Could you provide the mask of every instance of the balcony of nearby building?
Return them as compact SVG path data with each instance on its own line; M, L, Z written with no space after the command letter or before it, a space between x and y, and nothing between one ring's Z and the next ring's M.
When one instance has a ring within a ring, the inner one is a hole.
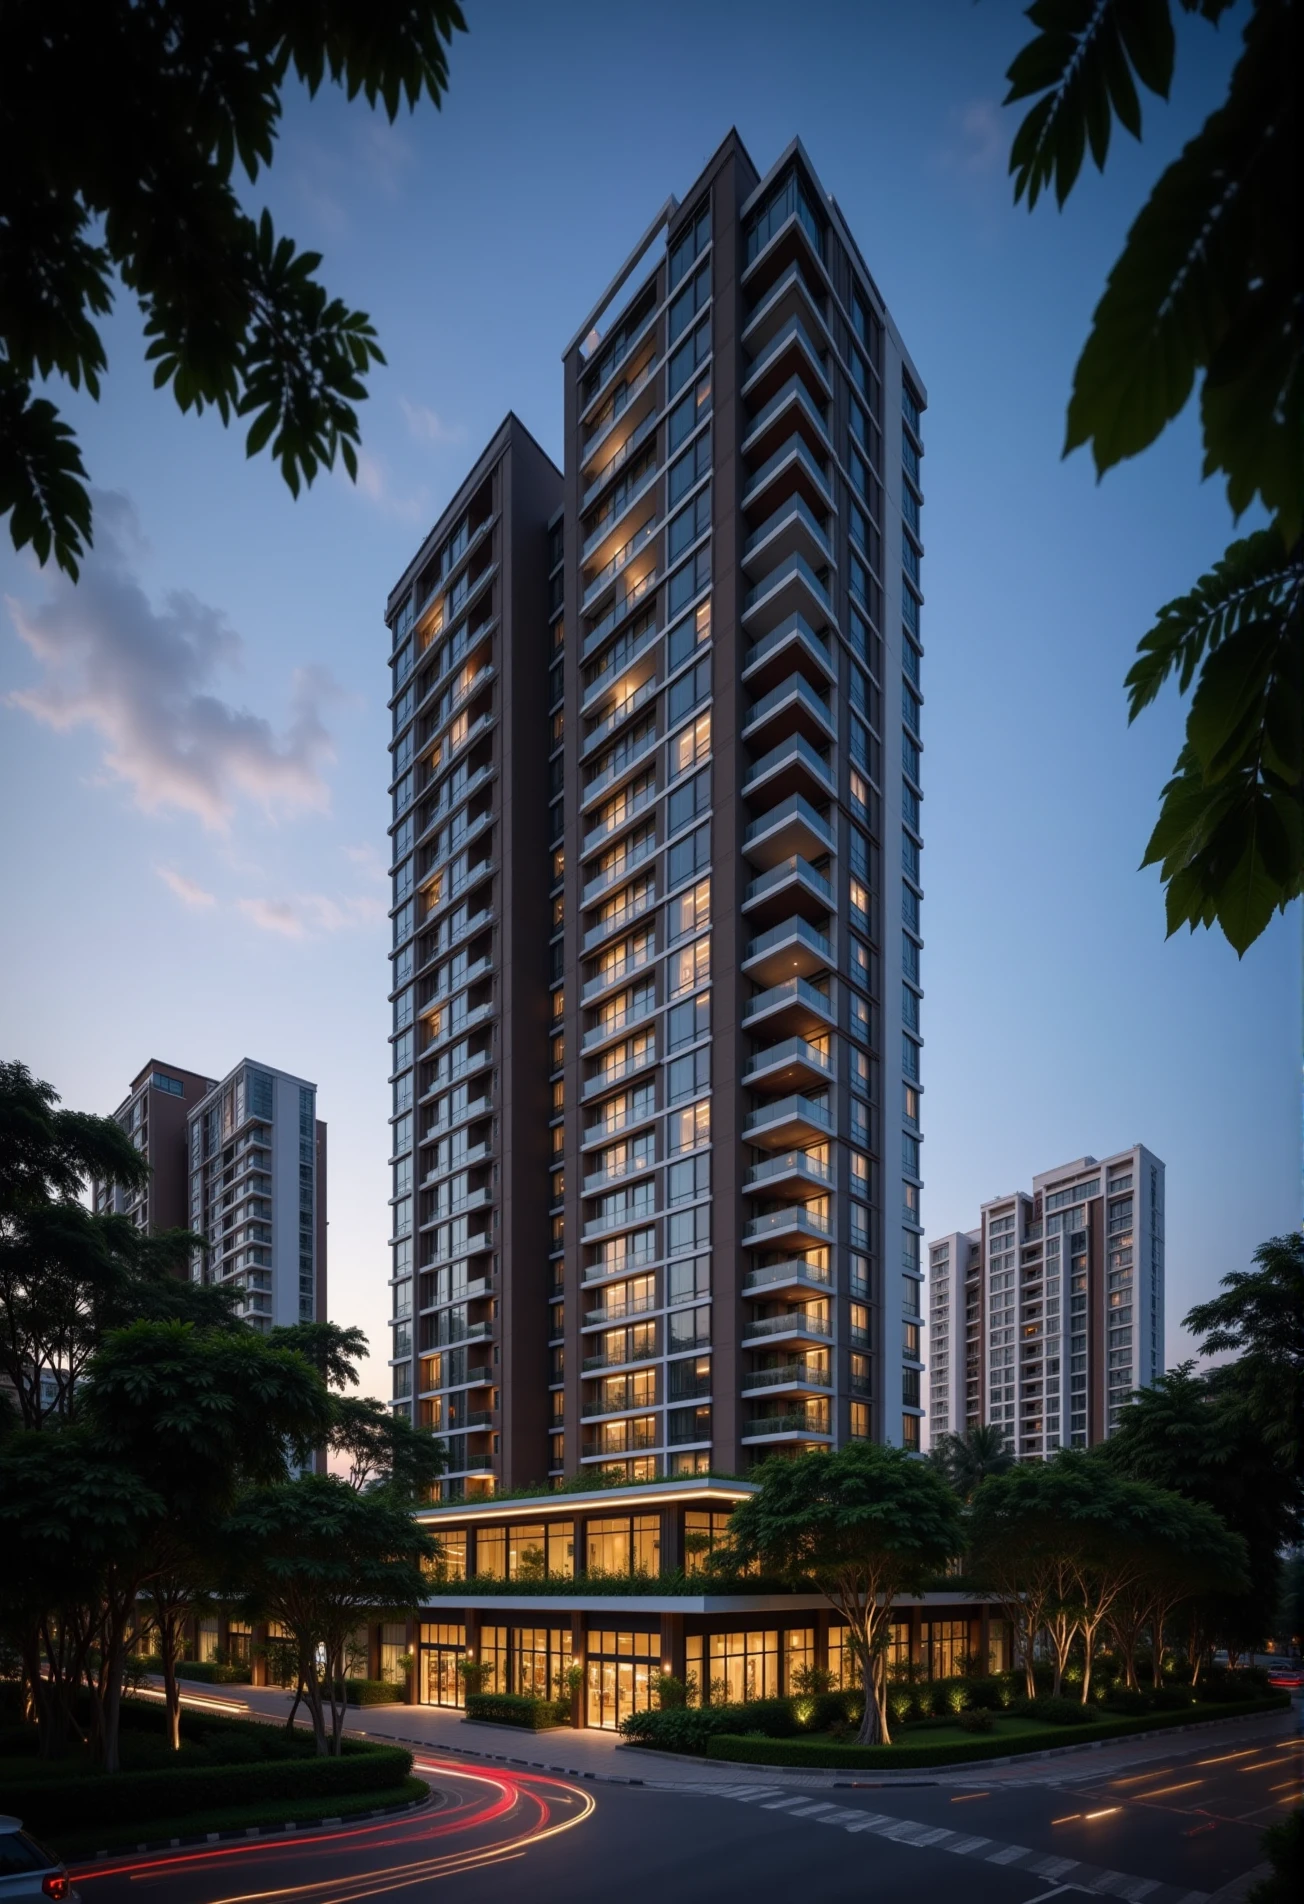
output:
M759 1412L744 1417L742 1442L751 1445L761 1443L826 1446L833 1440L827 1409L818 1407L808 1410L790 1407L782 1412Z
M829 1108L802 1094L792 1094L759 1106L744 1116L744 1133L748 1141L762 1147L778 1149L804 1148L808 1144L817 1143L832 1134L834 1127L833 1114Z
M754 864L768 869L795 855L813 861L834 852L835 838L831 825L801 792L793 792L758 816L745 830L742 852Z
M836 1026L836 1008L826 992L804 978L792 977L761 991L748 1000L744 1007L742 1022L744 1029L754 1033L764 1032L773 1035L817 1036Z
M791 1294L827 1294L832 1287L832 1274L827 1265L801 1257L790 1257L782 1260L745 1269L743 1277L743 1293L750 1296L770 1298Z
M833 798L836 792L833 770L830 762L801 733L792 733L754 762L745 775L742 791L750 799L764 798L768 801L777 802L794 793L817 800Z
M829 1217L803 1203L794 1203L744 1221L742 1240L744 1248L801 1248L807 1245L827 1244L831 1239L832 1232Z
M833 1182L833 1170L827 1156L827 1145L812 1150L796 1149L778 1153L748 1167L744 1174L743 1187L750 1192L762 1191L767 1195L790 1193L803 1201L814 1191L830 1188Z
M808 1393L818 1396L831 1392L833 1385L832 1373L827 1366L795 1358L771 1367L758 1368L744 1373L741 1380L741 1394L745 1399L776 1394L797 1396Z
M834 1080L835 1072L831 1054L820 1046L798 1036L793 1036L755 1051L743 1066L743 1079L749 1086L781 1089L785 1092L807 1088L819 1089Z
M742 737L756 751L773 750L791 735L800 735L818 751L836 740L836 722L825 691L812 686L802 673L794 672L770 689L748 708L743 718Z
M802 917L794 915L773 926L745 944L742 970L762 986L774 986L790 976L809 977L832 968L834 959L831 940Z
M770 868L749 883L744 891L742 908L752 926L761 928L792 915L804 917L818 928L824 926L835 904L832 886L824 873L799 854L794 854Z
M805 617L795 611L777 626L755 640L747 651L742 677L750 692L762 698L793 674L800 674L821 698L836 681L836 670L828 637L824 632L816 630Z

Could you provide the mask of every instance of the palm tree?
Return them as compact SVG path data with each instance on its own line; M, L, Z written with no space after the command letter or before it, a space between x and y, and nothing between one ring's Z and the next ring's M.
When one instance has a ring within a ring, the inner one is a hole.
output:
M931 1451L931 1458L944 1472L955 1490L965 1502L969 1502L982 1481L989 1476L1004 1472L1014 1465L1014 1458L1009 1448L1004 1429L994 1425L980 1425L966 1430L961 1434L943 1435Z

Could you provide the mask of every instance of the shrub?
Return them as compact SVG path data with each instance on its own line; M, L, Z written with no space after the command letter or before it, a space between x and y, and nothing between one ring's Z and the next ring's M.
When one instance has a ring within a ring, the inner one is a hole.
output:
M251 1682L251 1667L247 1664L234 1664L211 1660L207 1661L179 1661L176 1668L178 1678L208 1684L247 1684Z
M1058 1725L1079 1725L1097 1722L1098 1715L1088 1706L1083 1706L1077 1700L1040 1693L1035 1698L1015 1700L1012 1710L1016 1715Z
M537 1730L568 1723L570 1715L569 1701L559 1701L509 1693L476 1693L466 1695L467 1718L487 1723L510 1725L529 1730Z
M1271 1866L1271 1873L1249 1892L1246 1904L1289 1904L1289 1900L1299 1898L1304 1880L1304 1809L1297 1808L1283 1820L1269 1827L1263 1836L1262 1845Z
M994 1711L1002 1709L1007 1703L1006 1690L1000 1678L994 1677L976 1678L967 1682L968 1700L968 1709Z
M792 1737L800 1730L789 1700L774 1699L690 1708L664 1708L631 1714L621 1723L620 1732L631 1742L665 1750L694 1753L704 1752L708 1739L722 1733L742 1734L759 1733L772 1738Z
M968 1733L991 1733L995 1727L995 1722L992 1711L988 1708L975 1706L960 1712L958 1716L958 1725Z
M345 1700L350 1705L362 1707L405 1701L405 1688L387 1680L348 1678L343 1683Z
M66 1829L71 1818L80 1830L119 1824L134 1818L154 1820L277 1800L319 1799L365 1792L390 1792L410 1774L412 1754L401 1748L346 1740L340 1758L297 1757L283 1762L261 1758L248 1764L203 1764L152 1771L125 1771L110 1775L79 1772L71 1777L9 1782L5 1798L35 1835Z
M1103 1703L1109 1711L1134 1716L1148 1712L1154 1708L1154 1696L1143 1690L1115 1687L1108 1690Z
M1191 1688L1183 1686L1164 1685L1152 1693L1153 1708L1158 1711L1170 1711L1184 1709L1195 1703L1195 1695Z

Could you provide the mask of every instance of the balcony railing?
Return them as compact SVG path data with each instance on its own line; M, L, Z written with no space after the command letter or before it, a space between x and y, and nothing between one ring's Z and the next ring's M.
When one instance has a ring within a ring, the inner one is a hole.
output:
M777 627L758 638L747 651L744 676L766 659L769 655L796 638L801 642L832 676L834 669L828 639L824 632L817 632L799 611L794 611L780 622Z
M621 672L648 651L660 637L662 630L654 625L633 636L632 632L623 636L606 651L596 668L592 679L584 689L580 712L585 712L592 701L601 695L609 684L610 679Z
M814 1012L832 1023L836 1010L827 996L803 977L794 977L769 988L749 1000L746 1004L742 1021L745 1026L777 1009L798 1002L806 1004Z
M833 1385L831 1372L812 1363L794 1362L777 1368L754 1370L742 1377L741 1386L744 1392L753 1389L796 1385L831 1389Z
M799 1036L794 1036L754 1053L747 1061L743 1073L744 1079L750 1079L772 1069L792 1063L798 1063L831 1078L834 1070L829 1054Z
M805 440L800 434L794 433L756 469L749 478L742 500L744 508L749 506L754 497L759 494L771 477L788 458L795 457L816 486L828 499L830 508L832 504L828 473L816 460Z
M581 748L581 757L586 756L596 748L627 719L654 698L659 686L658 678L654 673L616 705L584 739Z
M832 1132L833 1119L831 1111L802 1094L791 1094L767 1104L747 1114L744 1123L744 1132L750 1133L788 1122L799 1120L822 1132Z
M583 889L582 904L587 906L592 904L605 893L621 883L649 859L654 857L658 849L658 842L654 836L632 848L617 862L588 882Z
M587 657L652 590L659 579L659 572L654 565L647 573L631 583L600 622L585 634L582 651L583 657Z
M794 577L799 578L826 612L832 616L832 606L826 585L799 551L793 551L746 592L743 607L744 616L766 598L775 594Z
M751 766L744 780L743 791L747 795L760 783L790 761L800 761L831 794L834 790L833 775L828 763L801 734L791 734ZM773 815L766 815L766 820L772 820Z
M655 957L655 946L649 945L633 953L629 952L607 970L600 973L585 984L581 993L581 1002L586 1003L641 970L645 970Z
M654 908L656 903L656 888L654 879L650 879L646 887L631 899L627 905L600 921L584 935L582 950L586 953Z
M611 531L620 517L637 504L654 485L660 473L660 467L653 458L648 468L633 471L612 494L602 512L582 544L580 555L581 562L586 561Z
M800 519L808 530L827 561L832 562L833 556L826 531L802 497L794 493L783 501L778 507L745 541L742 553L744 560L776 532L783 523L794 517Z
M605 1352L583 1358L582 1366L583 1372L588 1373L606 1368L614 1368L645 1363L659 1358L659 1349L655 1344L635 1352L617 1351Z
M833 1174L830 1164L801 1150L789 1150L754 1165L748 1169L744 1180L746 1187L754 1187L782 1177L796 1174L824 1183L833 1183Z
M581 455L586 461L592 451L607 435L632 402L643 390L660 367L660 359L654 355L641 371L630 381L614 393L610 409L600 416L592 429L585 435Z
M814 365L821 373L825 373L824 354L811 337L800 316L794 312L761 350L747 369L744 380L744 387L779 356L794 337L805 345Z
M597 599L606 585L626 567L630 561L644 549L656 534L660 526L659 518L653 516L649 521L642 525L603 567L585 585L581 606L586 613L591 602Z
M831 853L835 847L834 836L829 824L801 793L793 793L768 810L749 825L744 836L744 847L751 845L762 836L773 831L788 819L799 819ZM781 755L784 749L774 749L775 755ZM772 756L768 756L759 766L765 765Z
M756 1439L766 1437L793 1434L830 1438L829 1418L824 1411L801 1412L789 1411L779 1414L753 1415L744 1419L744 1439Z
M654 720L645 732L641 731L629 736L616 748L610 761L585 784L584 801L590 802L639 762L646 758L657 743L658 735Z
M784 703L796 699L802 704L820 726L832 735L835 723L825 699L801 675L794 673L777 685L751 706L744 718L744 737Z
M831 907L833 903L833 892L829 881L802 856L794 854L789 856L748 884L745 893L745 902L752 902L785 885L795 877L825 903Z
M758 438L785 406L795 401L800 405L827 441L828 426L820 407L810 393L801 375L795 372L747 425L743 449L745 454L749 444Z
M831 941L802 918L793 917L776 925L747 943L744 958L750 961L789 939L796 938L824 961L831 962L833 955Z
M581 500L581 509L586 508L607 482L622 468L656 430L659 419L655 412L636 427L634 431L612 458L600 469L586 487Z
M618 814L594 827L584 838L581 850L586 857L599 848L617 832L654 804L658 797L658 789L651 785L633 800L628 800L621 808Z
M614 1305L604 1306L585 1312L583 1321L586 1328L607 1327L656 1310L659 1306L655 1293L644 1296L638 1296Z
M832 1234L830 1224L812 1213L804 1204L796 1203L780 1211L772 1212L754 1218L745 1223L743 1235L747 1238L765 1238L789 1232L807 1233L826 1240Z
M744 1293L754 1293L768 1289L777 1284L789 1283L794 1280L831 1288L832 1278L830 1269L801 1258L791 1258L781 1262L758 1266L745 1272L743 1280Z

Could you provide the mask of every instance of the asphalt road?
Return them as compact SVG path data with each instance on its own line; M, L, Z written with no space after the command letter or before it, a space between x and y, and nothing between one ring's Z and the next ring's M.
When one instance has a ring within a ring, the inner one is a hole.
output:
M417 1758L438 1796L435 1809L340 1831L306 1828L287 1839L215 1846L168 1856L108 1859L74 1873L85 1904L254 1904L293 1898L311 1904L353 1904L384 1896L405 1904L438 1896L456 1904L496 1904L520 1898L534 1904L679 1904L780 1895L836 1900L965 1900L965 1904L1015 1904L1087 1894L1125 1899L1130 1904L1199 1904L1259 1863L1261 1830L1301 1798L1300 1740L1213 1743L1207 1739L1136 1770L1100 1775L1076 1760L1062 1779L970 1785L794 1788L762 1779L674 1789L612 1785Z

